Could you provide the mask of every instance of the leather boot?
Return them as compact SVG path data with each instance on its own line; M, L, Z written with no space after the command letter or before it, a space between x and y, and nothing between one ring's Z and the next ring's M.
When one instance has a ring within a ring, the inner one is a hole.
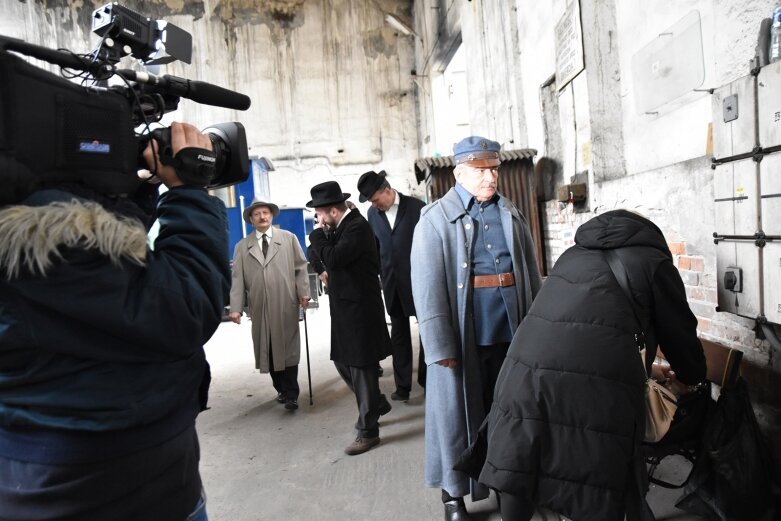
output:
M445 516L445 521L472 521L465 507L463 500L452 500L444 502Z

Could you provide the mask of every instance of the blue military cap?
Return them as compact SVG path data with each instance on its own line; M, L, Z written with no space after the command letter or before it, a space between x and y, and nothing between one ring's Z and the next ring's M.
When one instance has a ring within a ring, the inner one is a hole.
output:
M499 143L480 136L469 136L454 145L454 158L456 164L466 164L473 167L482 168L495 167L500 164L499 153L501 146Z

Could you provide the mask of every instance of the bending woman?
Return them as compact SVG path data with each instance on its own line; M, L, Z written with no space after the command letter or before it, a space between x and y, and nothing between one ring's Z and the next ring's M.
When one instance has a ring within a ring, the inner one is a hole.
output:
M662 232L649 220L625 210L614 210L592 219L577 229L575 244L560 257L514 337L497 382L493 407L487 422L488 454L479 481L501 492L501 507L504 521L524 521L530 519L536 506L546 507L575 520L602 520L647 519L645 469L640 451L644 428L644 394L645 372L634 338L637 327L633 311L606 260L603 250L614 250L625 265L633 297L644 316L647 346L660 346L675 373L667 375L684 387L704 381L706 372L704 355L696 333L697 320L688 307L684 287Z

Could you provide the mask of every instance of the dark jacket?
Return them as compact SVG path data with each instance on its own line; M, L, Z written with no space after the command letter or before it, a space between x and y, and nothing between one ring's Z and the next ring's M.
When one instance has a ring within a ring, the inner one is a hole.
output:
M161 195L158 211L160 230L153 251L146 246L146 230L136 221L122 221L106 211L94 213L95 203L71 202L36 207L26 206L9 207L2 220L2 231L31 235L26 242L34 242L35 229L27 227L31 220L52 212L92 219L93 229L74 231L77 222L59 227L48 225L47 238L55 245L46 255L53 261L43 276L22 266L17 276L0 275L0 453L13 448L2 444L2 429L43 429L66 432L144 430L156 432L140 444L152 444L168 438L192 424L197 413L197 390L205 371L204 345L218 325L230 282L227 254L227 228L223 204L202 190L181 187ZM5 239L1 248L3 272L17 253L8 250L23 246ZM55 452L41 458L65 458L68 454ZM112 450L123 452L129 449L117 441ZM60 191L62 201L72 201L72 197ZM135 439L145 438L137 431ZM78 238L70 243L69 234Z
M393 229L391 229L386 214L373 207L368 210L368 221L372 228L377 239L381 264L381 275L384 297L388 313L393 316L415 316L410 275L410 256L414 231L415 227L419 220L421 210L425 205L422 201L399 193L399 204Z
M88 521L110 519L120 521L185 519L199 500L202 486L198 470L199 449L195 427L200 392L209 375L202 346L217 328L229 287L227 223L223 204L199 188L181 187L161 195L156 215L161 227L153 250L148 249L146 229L138 220L119 217L93 201L78 200L63 191L36 192L26 204L0 208L0 372L0 518L14 520L66 518Z
M663 236L652 222L620 209L599 216L580 226L575 239L576 244L560 257L516 333L497 382L494 404L488 422L488 454L479 481L493 488L516 495L577 520L623 520L627 508L641 508L638 504L627 505L627 496L640 503L640 494L630 495L644 486L635 479L643 428L645 372L633 337L637 329L633 312L606 261L602 250L614 249L626 267L633 295L651 327L647 345L660 345L680 380L691 385L705 379L705 359L696 332L697 321L687 305L684 287Z
M391 346L380 292L378 255L373 233L368 223L358 211L352 210L344 218L338 227L328 235L319 227L310 234L311 250L322 262L328 274L328 289L331 318L331 360L350 366L362 367L373 365L390 354Z

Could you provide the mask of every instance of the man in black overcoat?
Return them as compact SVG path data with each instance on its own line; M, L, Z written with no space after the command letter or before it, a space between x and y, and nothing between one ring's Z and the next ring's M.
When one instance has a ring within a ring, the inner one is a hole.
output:
M331 320L331 357L339 374L356 396L359 412L356 428L358 432L357 439L344 450L349 455L361 454L380 443L378 417L390 411L391 407L385 396L380 393L377 368L378 362L391 354L391 345L386 324L379 283L379 259L371 227L358 211L348 209L345 202L351 194L342 192L338 182L331 181L315 185L311 190L312 200L307 203L306 207L314 207L321 226L313 230L309 237L312 250L327 271Z
M410 256L414 229L420 217L420 212L424 205L422 201L402 194L392 188L387 180L385 170L378 173L370 171L363 174L358 181L359 198L361 202L370 201L372 206L368 211L368 221L372 228L378 244L381 263L381 276L386 309L391 319L391 341L393 348L393 366L396 389L391 396L392 400L409 400L412 382L413 353L410 332L409 318L415 314L410 275ZM425 385L425 363L419 363L418 383ZM421 348L419 360L423 360L423 352Z

